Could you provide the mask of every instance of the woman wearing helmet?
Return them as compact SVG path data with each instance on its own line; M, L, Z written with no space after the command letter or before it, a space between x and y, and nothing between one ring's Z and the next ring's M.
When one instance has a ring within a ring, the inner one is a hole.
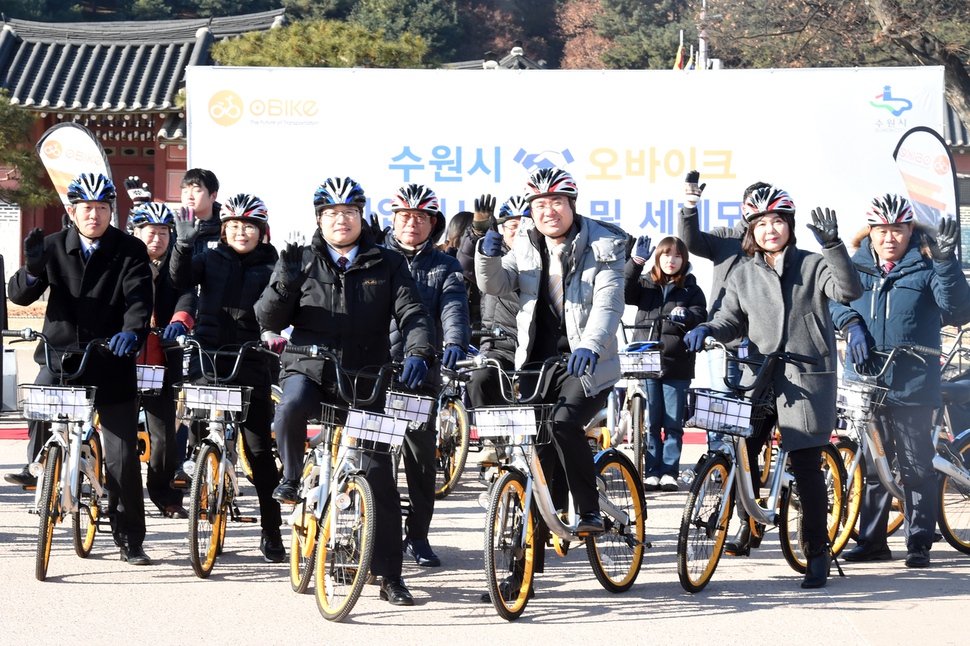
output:
M839 236L835 213L818 209L812 212L813 223L808 226L822 246L822 254L804 251L795 247L795 206L788 193L772 185L755 190L741 206L748 227L741 245L752 260L735 269L729 277L721 307L709 322L689 332L684 338L690 350L700 351L705 337L711 335L723 343L748 333L751 356L783 350L820 359L816 366L799 363L786 364L773 373L772 382L778 424L785 447L790 451L791 466L803 505L802 532L808 564L802 588L818 588L826 584L830 562L826 516L827 499L821 465L821 448L828 443L834 423L837 384L835 335L829 311L830 301L849 302L861 295L861 284ZM768 418L762 423L771 426L776 420Z
M847 335L846 361L873 369L868 363L870 346L886 349L905 343L941 349L940 323L960 325L968 321L965 309L970 302L970 290L954 252L959 231L954 219L943 217L936 232L926 225L917 223L913 207L905 197L888 194L873 198L867 214L867 225L853 259L864 289L862 296L847 305L832 303L832 319ZM937 479L932 463L935 453L932 437L928 434L934 410L942 405L940 364L935 360L902 355L895 360L890 373L889 390L878 417L887 458L898 460L905 499L907 567L928 567L929 551L935 539L937 516ZM892 555L887 544L887 523L892 497L875 477L867 481L860 513L859 544L843 556L846 561L890 560Z
M210 350L260 339L260 326L256 319L254 307L262 291L268 284L278 257L276 249L263 240L268 222L267 207L257 196L240 193L226 200L221 209L221 241L214 247L193 255L193 245L198 232L191 211L183 207L176 219L177 237L170 271L178 289L188 289L198 286L198 309L194 334L203 347ZM270 357L251 349L244 357L237 378L229 385L250 386L252 390L247 420L243 425L244 438L251 457L253 480L259 500L261 531L260 550L265 561L277 563L286 559L280 530L281 522L280 505L271 497L279 479L271 444L273 364ZM196 353L189 367L188 378L197 383L204 381ZM222 356L217 362L219 373L227 375L235 358Z
M175 436L176 411L173 384L182 380L182 352L177 348L163 351L156 335L150 334L137 362L142 364L167 366L159 396L143 397L141 403L145 412L147 429L150 435L151 449L148 466L147 487L149 497L163 515L169 518L188 518L187 512L182 505L183 492L170 485L180 464L180 457ZM187 333L193 327L196 298L193 290L175 288L170 276L170 250L174 235L175 220L172 211L163 203L147 202L135 206L129 214L128 225L132 235L142 241L148 250L154 283L154 305L151 327L165 327L163 338L172 338Z

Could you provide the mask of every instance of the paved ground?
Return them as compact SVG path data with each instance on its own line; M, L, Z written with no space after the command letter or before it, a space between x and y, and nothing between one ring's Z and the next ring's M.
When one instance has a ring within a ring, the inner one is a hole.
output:
M298 596L290 591L286 567L262 563L258 553L258 525L229 525L225 550L208 581L195 578L187 560L186 522L150 517L146 548L156 563L148 568L133 568L120 561L108 534L98 534L92 555L84 561L74 554L67 526L57 526L47 582L37 582L33 575L37 517L26 512L32 496L0 482L0 594L3 622L2 643L174 643L301 644L316 630L330 643L453 644L484 642L590 643L605 639L623 643L678 644L759 642L797 644L966 643L970 597L970 558L941 543L932 551L933 567L919 572L904 568L902 537L890 539L896 561L873 564L845 564L846 578L833 577L827 589L802 591L799 577L786 565L773 532L751 558L724 557L709 587L696 596L683 591L676 576L676 536L685 493L649 493L648 536L653 542L635 587L624 595L609 594L593 578L584 550L573 550L564 558L551 556L545 573L537 577L537 593L520 620L508 624L478 598L485 587L482 563L484 511L476 501L484 488L467 472L460 489L438 506L432 538L444 567L429 570L406 563L405 576L418 605L400 610L378 600L377 586L369 586L351 616L342 624L329 624L318 614L313 594ZM0 472L21 467L25 441L0 439ZM243 513L254 513L254 492L244 490ZM693 461L702 449L689 445L684 460Z

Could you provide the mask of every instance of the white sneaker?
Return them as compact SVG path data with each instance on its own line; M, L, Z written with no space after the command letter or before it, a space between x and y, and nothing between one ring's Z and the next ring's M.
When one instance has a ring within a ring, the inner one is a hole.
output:
M670 475L664 475L659 481L659 486L661 490L666 491L679 491L679 485L675 478Z
M646 478L645 485L645 490L656 490L660 489L661 480L656 476L650 476Z

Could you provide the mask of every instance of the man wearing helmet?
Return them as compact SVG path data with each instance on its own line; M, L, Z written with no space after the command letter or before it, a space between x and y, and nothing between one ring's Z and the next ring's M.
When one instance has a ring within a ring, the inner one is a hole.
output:
M442 364L452 370L458 360L464 359L470 340L469 306L460 264L457 259L435 248L434 242L445 228L444 217L440 211L438 199L428 186L409 184L399 188L391 200L392 228L384 245L405 256L424 303L436 324L435 349L443 353ZM441 563L427 539L434 508L436 469L437 435L434 425L429 423L419 430L408 430L403 447L404 466L407 478L410 509L405 526L405 549L420 566L437 567ZM392 319L390 327L391 356L398 362L404 359L404 342L396 323ZM425 394L436 398L439 382L438 370L433 367L426 381ZM432 419L436 418L436 409L432 408Z
M933 237L930 227L916 223L913 207L905 197L889 194L873 199L867 215L868 228L853 259L864 288L862 296L847 305L833 303L831 309L834 322L847 334L846 360L871 373L869 348L889 349L904 343L941 349L940 329L943 323L965 323L951 320L970 302L970 289L954 253L960 231L955 219L943 217ZM934 541L937 513L937 479L932 463L935 452L930 430L933 411L942 405L940 364L935 358L900 355L893 361L887 397L877 416L888 459L898 459L905 500L907 554L905 564L909 567L926 567L930 564L929 550ZM858 545L843 556L846 561L890 560L892 556L887 544L887 524L892 498L870 469L860 513L860 533Z
M390 360L389 328L393 319L404 335L404 371L401 378L411 389L420 386L434 357L434 326L403 256L375 244L369 228L362 228L362 211L367 201L361 186L351 178L329 178L315 191L313 200L317 226L310 244L288 243L256 306L256 315L263 330L274 335L292 325L291 342L298 345L317 345L334 353L346 370L371 370ZM275 499L289 503L298 503L298 486L304 458L307 420L319 415L321 401L346 407L337 393L335 367L327 361L282 355L282 399L276 410L274 427L284 467L284 479L274 493ZM403 562L400 500L389 455L376 452L370 455L366 476L374 492L377 511L377 536L371 571L382 578L380 596L394 605L413 605L413 599L401 577ZM379 398L371 409L383 411L383 399ZM371 385L362 379L361 393Z
M105 454L106 483L113 536L123 559L133 565L147 565L151 561L142 548L145 535L144 500L136 445L137 431L137 398L134 354L144 340L152 311L152 277L145 245L110 225L112 206L116 199L115 186L106 176L87 173L75 178L68 187L68 213L74 226L45 237L42 229L33 229L24 242L25 264L9 280L8 297L16 304L29 305L50 289L43 331L54 347L68 347L100 338L110 339L109 350L98 348L92 351L87 367L77 384L96 386L95 406L100 418ZM43 423L31 422L28 462L38 457L49 435ZM49 385L59 382L45 367L44 348L39 344L34 359L42 366L35 383ZM37 483L26 468L20 474L7 474L7 481L29 486Z
M553 413L553 443L539 449L540 459L550 482L557 507L566 508L567 483L580 513L577 532L590 535L603 531L592 456L582 425L604 406L611 388L620 377L616 333L623 310L623 271L627 234L618 228L578 215L575 210L578 191L572 177L562 169L552 168L535 171L525 186L535 228L515 238L510 253L503 253L504 240L499 231L487 231L476 253L476 276L483 293L498 296L518 293L516 368L563 354L569 354L568 366L557 366L549 382L544 385L543 402L556 403Z
M138 360L139 364L166 366L161 390L157 395L143 397L141 401L144 410L151 448L146 485L150 499L164 516L170 518L187 518L188 514L182 505L183 492L170 486L181 459L175 437L176 407L173 384L182 381L182 353L178 348L163 350L156 335L149 335ZM175 288L169 273L170 253L175 224L174 213L163 203L147 201L136 205L129 214L128 225L133 236L144 242L148 251L154 283L154 306L150 327L165 326L163 338L168 339L187 334L193 325L196 300L194 290ZM147 185L136 189L147 193Z

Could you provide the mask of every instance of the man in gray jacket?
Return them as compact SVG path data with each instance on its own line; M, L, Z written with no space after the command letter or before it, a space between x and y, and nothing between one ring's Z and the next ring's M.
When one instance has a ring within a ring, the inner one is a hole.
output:
M539 446L539 456L557 506L566 507L567 483L580 515L577 532L590 535L603 531L596 488L593 457L586 441L582 425L606 403L610 389L620 377L616 333L623 310L623 267L627 234L618 228L583 217L575 212L578 191L572 176L558 168L536 170L527 183L525 193L531 207L535 228L515 238L511 251L502 256L503 240L501 233L489 230L476 252L476 279L484 294L501 295L517 292L520 306L517 318L518 344L515 356L516 369L560 355L570 355L566 366L557 366L543 387L543 402L556 404L552 414L552 445Z

